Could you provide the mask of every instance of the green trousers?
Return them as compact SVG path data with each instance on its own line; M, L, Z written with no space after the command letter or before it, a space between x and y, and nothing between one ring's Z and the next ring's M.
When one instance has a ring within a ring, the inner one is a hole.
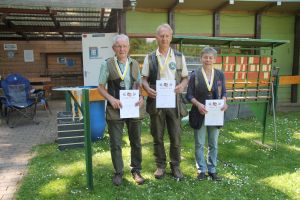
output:
M123 164L122 153L122 136L123 132L124 124L126 124L131 148L131 162L130 166L131 168L131 172L135 172L135 171L139 172L141 169L142 156L141 137L141 120L137 119L126 119L122 120L107 120L109 136L110 136L110 146L111 156L113 164L115 171L115 173L119 174L123 174L124 162Z
M169 152L170 158L170 166L179 166L181 158L180 156L181 146L181 131L182 133L181 124L181 118L179 117L175 108L164 108L159 110L157 114L150 115L151 125L150 124L151 133L153 137L154 149L154 153L156 165L159 168L166 168L166 155L164 143L164 134L165 126L167 127L170 143L170 148Z

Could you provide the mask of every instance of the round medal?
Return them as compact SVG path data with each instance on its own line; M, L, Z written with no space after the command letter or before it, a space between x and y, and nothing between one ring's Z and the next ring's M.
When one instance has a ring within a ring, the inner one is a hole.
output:
M125 87L125 82L123 81L120 82L120 87L124 87L123 88Z

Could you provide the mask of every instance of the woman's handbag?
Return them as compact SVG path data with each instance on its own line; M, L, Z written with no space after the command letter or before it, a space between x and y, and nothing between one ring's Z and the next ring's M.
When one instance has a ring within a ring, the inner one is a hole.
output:
M191 110L189 112L189 125L194 129L200 129L201 126L203 121L204 115L201 115L198 110L197 107L193 106L192 106Z

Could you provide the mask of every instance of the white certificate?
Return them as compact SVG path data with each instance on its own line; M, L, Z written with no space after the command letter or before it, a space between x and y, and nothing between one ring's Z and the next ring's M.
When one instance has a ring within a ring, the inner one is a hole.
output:
M175 108L176 106L176 101L175 88L176 84L175 80L157 80L156 83L156 90L157 94L156 99L156 108Z
M224 122L224 111L221 110L221 109L224 105L224 100L222 99L213 99L211 100L206 100L205 105L206 110L208 111L205 115L205 126L223 126Z
M139 90L120 90L120 100L122 104L122 108L120 110L120 118L138 118L139 116L139 106L134 105L139 101Z

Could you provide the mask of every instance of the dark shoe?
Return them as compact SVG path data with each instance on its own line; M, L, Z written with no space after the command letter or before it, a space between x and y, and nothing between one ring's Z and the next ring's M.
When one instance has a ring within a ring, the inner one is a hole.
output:
M217 176L217 173L208 173L209 177L214 181L221 181L222 180L221 177Z
M179 167L180 166L173 166L171 167L172 175L173 177L180 180L183 178L183 175Z
M145 180L144 179L141 175L140 172L132 172L132 174L133 178L138 185L142 185L143 184Z
M198 172L197 179L200 181L202 181L207 179L207 177L205 173L203 172L199 173Z
M156 179L160 179L164 177L165 173L165 169L161 168L157 168L155 172L154 171L154 175Z
M119 174L115 174L112 181L114 182L112 183L116 186L118 186L122 184L122 175L118 173Z

